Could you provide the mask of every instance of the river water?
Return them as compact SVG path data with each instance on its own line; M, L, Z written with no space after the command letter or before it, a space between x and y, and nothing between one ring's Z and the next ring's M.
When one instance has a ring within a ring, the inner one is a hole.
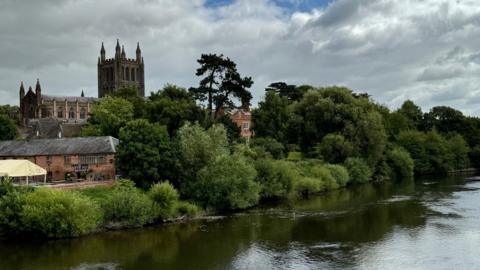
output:
M365 185L291 203L287 202L271 204L241 214L213 220L201 220L180 224L172 224L133 230L101 233L74 239L36 242L0 240L0 269L204 269L379 269L480 269L480 182L467 182L459 177L427 180L401 184L387 183Z

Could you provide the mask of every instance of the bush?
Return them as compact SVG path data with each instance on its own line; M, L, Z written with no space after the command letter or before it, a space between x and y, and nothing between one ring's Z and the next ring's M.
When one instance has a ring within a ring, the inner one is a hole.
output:
M318 179L310 177L302 177L300 178L299 178L295 186L295 191L296 189L297 194L307 197L311 194L320 192L323 188L322 184Z
M179 215L185 215L189 217L194 217L198 215L201 211L200 207L192 203L184 201L180 201L177 205L177 211Z
M401 180L406 179L412 179L414 172L414 162L410 155L408 151L400 147L396 147L391 150L387 152L387 161L390 168L391 168L392 178Z
M353 150L353 144L345 139L343 135L337 134L328 134L323 137L321 143L316 145L316 155L326 161L324 162L337 163L342 163L346 158L352 154Z
M139 190L131 186L130 182L123 181L119 183L119 185L112 190L112 192L102 204L102 208L104 211L105 223L118 223L122 226L140 226L151 222L155 217L155 213L156 213L153 201L145 194Z
M258 203L260 187L254 180L256 176L256 172L252 164L248 162L244 156L237 154L222 156L198 172L197 181L194 187L195 193L194 198L206 207L211 207L224 210L243 209L253 206Z
M335 179L327 168L323 165L318 165L313 167L309 175L315 178L322 183L322 187L323 189L319 191L336 189L339 187L338 186Z
M23 225L21 221L21 213L25 204L25 193L21 192L13 187L10 182L6 183L4 182L1 186L0 209L0 231L11 234L19 232L23 230Z
M77 192L69 192L45 188L42 188L26 195L25 202L21 215L21 220L26 231L35 234L48 237L69 237L76 236L87 233L95 229L101 220L101 211L93 201Z
M372 172L370 168L364 160L360 158L347 158L344 164L344 165L347 169L350 176L350 179L352 183L364 183L369 182L372 176Z
M343 187L347 185L350 180L350 177L348 171L344 166L340 165L327 164L326 167L330 172L330 173L335 180L337 184L339 187Z
M277 161L269 159L263 159L257 161L255 165L257 172L257 176L256 181L261 185L261 190L260 194L262 198L283 197L287 196L291 192L293 188L294 182L298 176L296 170L290 163L283 161Z
M280 159L284 158L284 146L276 140L272 138L268 137L264 138L255 138L252 142L252 146L256 151L257 152L262 152L264 151L268 153L272 158L276 159Z
M303 157L302 153L300 152L294 151L292 151L288 153L287 159L291 161L300 161Z
M167 181L160 183L154 184L150 189L148 193L149 196L158 207L158 212L161 218L167 218L173 216L175 213L176 206L178 202L179 195L176 189Z

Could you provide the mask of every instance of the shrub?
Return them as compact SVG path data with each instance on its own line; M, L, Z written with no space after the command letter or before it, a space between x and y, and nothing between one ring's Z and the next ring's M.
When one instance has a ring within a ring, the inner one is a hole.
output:
M352 183L364 183L369 182L372 176L372 172L370 168L364 160L360 158L347 158L344 164L344 165L347 169L350 176L350 179Z
M260 184L261 188L261 194L260 192L262 198L282 197L289 195L288 194L292 191L294 182L298 176L296 170L290 163L283 161L277 161L269 159L263 159L257 161L255 165L257 172L257 176L256 181Z
M23 225L21 221L21 213L23 209L25 202L25 194L13 189L8 191L4 195L0 197L0 231L3 231L5 233L11 234L19 232L23 230Z
M315 153L326 161L324 162L339 163L343 162L346 158L352 154L353 150L353 144L345 139L342 135L338 134L334 134L330 133L323 137L321 143L317 144L316 149Z
M170 217L174 215L176 206L178 202L179 195L176 189L167 181L160 183L154 184L150 189L148 193L149 197L153 200L153 202L157 205L160 217L165 218Z
M323 165L318 165L313 167L309 175L314 178L315 178L322 183L322 185L323 189L321 191L326 190L330 190L338 188L338 186L335 179L327 168Z
M260 187L254 180L256 176L256 172L252 164L248 162L244 156L237 154L222 156L198 172L197 181L194 188L195 192L195 199L207 207L212 207L216 209L230 210L237 209L244 209L252 206L258 203Z
M76 236L87 233L95 229L101 220L101 211L93 201L77 192L69 192L45 188L42 188L26 195L25 202L21 215L21 220L26 231L35 234L48 237L69 237Z
M350 180L350 177L348 171L345 167L341 165L327 164L326 167L330 172L330 173L335 180L338 186L341 187L345 187Z
M185 215L189 217L194 217L198 215L201 211L200 207L192 203L184 201L179 201L177 205L177 210L178 214L183 215Z
M122 226L140 226L151 222L155 217L155 210L153 201L145 194L139 190L131 186L130 182L123 181L116 187L115 187L110 195L102 204L102 209L104 210L105 222L108 223L118 223Z
M252 143L253 148L258 152L262 150L268 153L272 158L276 159L280 159L284 158L284 146L276 140L272 138L268 137L264 138L255 138Z
M292 151L288 153L287 159L291 161L299 161L301 160L303 156L301 152L293 151Z
M401 180L406 179L412 179L414 172L414 162L409 153L404 148L400 147L396 147L391 150L387 152L387 161L390 168L391 168L392 178Z
M310 177L302 177L300 178L299 178L295 186L295 191L296 189L297 194L307 197L311 194L319 192L323 189L322 184L318 179Z

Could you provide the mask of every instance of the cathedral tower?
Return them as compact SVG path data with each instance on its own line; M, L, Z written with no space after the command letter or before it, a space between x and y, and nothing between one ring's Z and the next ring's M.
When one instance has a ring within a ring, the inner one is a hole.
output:
M115 50L115 58L105 59L105 51L103 43L100 52L100 56L98 59L98 97L100 98L112 93L117 90L124 87L136 87L140 96L145 96L144 71L144 64L140 49L139 43L137 42L136 59L131 59L126 57L125 51L123 46L121 47L118 38Z

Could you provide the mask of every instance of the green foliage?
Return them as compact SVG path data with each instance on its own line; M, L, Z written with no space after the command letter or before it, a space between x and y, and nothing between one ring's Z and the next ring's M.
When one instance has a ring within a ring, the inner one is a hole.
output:
M167 126L168 131L171 136L175 135L178 129L187 122L191 122L202 121L204 117L204 114L202 110L196 103L192 94L188 92L183 88L178 87L174 85L167 84L163 89L151 94L149 100L146 104L146 111L147 117L151 122L155 122Z
M387 152L387 162L392 174L391 176L393 179L402 180L406 179L411 180L414 174L414 161L411 157L408 151L401 147L395 147Z
M290 151L292 152L289 152L287 156L287 160L292 161L298 161L302 160L303 156L301 152L294 151Z
M257 137L265 137L272 138L284 144L287 142L288 129L288 125L291 114L289 107L289 102L286 97L282 97L273 92L267 92L266 94L265 101L259 102L259 106L252 111L252 122L254 123L253 128Z
M235 122L233 122L229 115L224 115L216 119L216 123L219 124L223 125L227 132L227 137L229 142L231 143L238 142L240 138L241 129L240 128Z
M318 157L323 159L325 161L331 163L341 163L348 157L352 154L353 150L353 144L350 142L345 140L344 136L337 134L328 134L323 137L321 143L316 146L316 150Z
M201 211L201 208L194 204L189 202L183 201L179 201L177 205L177 209L178 214L187 216L188 217L194 217L199 215Z
M294 85L289 85L284 82L274 82L276 83L271 83L266 90L267 92L272 91L276 93L280 96L282 97L286 97L290 102L299 101L308 90L309 89L308 85L307 87L303 86L297 87Z
M197 172L208 164L214 162L217 158L228 154L228 143L226 131L224 127L220 125L214 125L206 131L198 124L191 124L187 123L178 131L177 140L177 147L179 154L181 166L181 170L179 172L181 178L180 188L181 186L182 193L191 194L191 187L190 182L195 181L196 175Z
M232 108L234 104L232 97L238 98L242 103L244 105L248 105L252 97L251 93L247 89L251 87L253 83L251 77L241 77L237 70L235 63L226 56L214 54L202 54L200 58L197 61L200 65L196 72L196 76L205 76L199 83L199 87L189 89L200 102L207 101L207 109L213 120L219 116L219 112L223 109L228 108ZM213 105L215 105L215 110L213 110Z
M119 131L129 121L133 120L134 114L134 108L131 102L125 99L116 97L107 96L101 100L98 104L94 105L87 125L82 130L82 136L90 136L109 135L118 138Z
M170 138L165 127L158 124L153 124L143 119L139 119L128 122L120 131L119 137L120 141L117 153L117 162L121 170L138 185L145 188L149 186L154 182L158 182L162 179L173 177L175 160L171 148Z
M295 182L298 177L298 173L293 165L285 161L280 161L268 159L263 159L256 161L255 168L257 172L257 176L256 181L260 184L261 188L260 196L263 198L286 197L293 189Z
M175 213L176 207L178 203L179 197L178 191L167 181L166 182L158 183L153 185L148 192L148 194L153 201L157 205L160 217L165 218L172 217Z
M17 131L16 126L14 121L10 119L7 115L0 114L0 140L11 140L15 139L17 135Z
M443 137L434 130L426 133L415 131L401 131L398 137L397 143L409 152L414 161L415 173L420 175L433 174L445 174L453 168L452 160L453 158L453 154L449 149L448 144L444 137Z
M407 119L408 123L407 125L413 129L416 129L421 127L423 120L423 114L420 107L416 105L413 101L409 100L406 100L402 105L398 112L402 115Z
M270 157L276 159L280 159L284 158L285 154L284 155L285 148L281 143L274 139L269 137L260 138L256 137L255 136L251 143L253 150L258 153L263 153L264 158L265 157Z
M20 232L24 229L23 224L21 220L21 214L23 210L25 203L25 198L26 192L22 192L22 190L14 187L11 182L9 178L5 180L3 180L0 186L0 232L9 233L11 234Z
M350 177L350 181L353 183L366 183L370 181L373 174L370 168L366 162L363 159L359 158L347 158L344 164L344 165L348 171Z
M338 187L344 187L349 183L350 179L350 177L348 171L344 166L336 164L326 164L325 167L329 170L331 175L335 180Z
M113 224L123 226L140 226L152 222L156 216L156 210L153 201L144 193L134 187L132 181L124 182L119 183L112 191L106 200L102 202L101 206L104 212L104 222L108 224Z
M295 186L295 191L296 189L297 194L307 197L311 194L317 193L321 191L323 188L322 181L321 183L318 179L311 177L300 177L297 182Z
M480 168L480 144L479 146L475 146L469 153L469 157L471 162L471 165L476 168Z
M101 220L101 211L93 201L77 192L70 192L45 188L40 188L33 192L26 195L25 200L21 214L21 218L23 229L28 232L34 234L47 237L69 237L76 236L87 233L95 229Z
M452 157L451 163L451 167L454 169L463 169L468 167L469 165L469 156L470 149L464 138L460 135L456 134L447 139L447 147Z
M135 118L142 118L145 113L145 101L144 97L139 95L138 88L134 86L127 86L129 87L124 87L116 90L113 92L111 96L114 97L118 98L122 98L130 102L133 106L134 119Z
M238 154L232 155L225 155L220 157L199 171L195 185L195 199L207 207L212 207L216 209L228 210L243 209L250 207L258 203L260 187L254 180L256 176L256 172L252 164L244 157Z
M323 190L330 190L337 189L338 185L335 178L332 175L330 171L326 166L322 165L320 166L314 166L309 173L309 177L310 176L315 178L322 183L323 192Z

